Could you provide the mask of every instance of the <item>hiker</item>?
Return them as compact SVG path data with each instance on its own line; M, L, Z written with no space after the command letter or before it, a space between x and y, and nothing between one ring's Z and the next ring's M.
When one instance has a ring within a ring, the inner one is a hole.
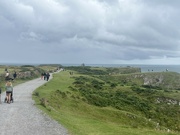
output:
M7 103L11 104L10 103L11 99L11 95L13 91L13 87L11 82L9 80L6 84L5 88L6 92L6 95Z
M17 76L16 72L14 72L13 76L14 80Z
M5 80L8 81L9 79L9 72L7 71L5 75Z
M50 74L48 73L46 74L47 82L49 80Z
M45 72L43 73L44 79L45 81L46 79L46 73Z

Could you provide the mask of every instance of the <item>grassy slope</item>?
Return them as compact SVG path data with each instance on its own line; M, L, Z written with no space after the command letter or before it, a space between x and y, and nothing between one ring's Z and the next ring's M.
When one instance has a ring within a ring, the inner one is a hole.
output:
M83 98L78 93L74 91L70 91L68 87L73 83L74 79L70 77L68 72L63 71L63 72L54 75L54 79L49 82L43 86L42 86L35 91L33 97L35 100L38 107L43 110L54 119L58 121L68 129L71 134L76 135L134 135L177 135L174 133L169 133L161 131L156 131L155 129L156 123L150 122L146 119L138 115L135 120L131 116L136 115L131 112L127 112L111 108L112 107L98 107L90 105L85 102L83 102ZM138 127L138 123L142 123L139 125ZM39 101L43 98L44 100ZM144 126L142 126L143 124L144 122Z

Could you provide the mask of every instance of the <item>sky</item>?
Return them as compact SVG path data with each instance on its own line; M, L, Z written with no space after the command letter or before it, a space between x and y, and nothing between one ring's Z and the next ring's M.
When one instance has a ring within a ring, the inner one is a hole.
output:
M99 0L0 0L0 63L11 63L56 64L127 64L131 64L180 65L180 0Z

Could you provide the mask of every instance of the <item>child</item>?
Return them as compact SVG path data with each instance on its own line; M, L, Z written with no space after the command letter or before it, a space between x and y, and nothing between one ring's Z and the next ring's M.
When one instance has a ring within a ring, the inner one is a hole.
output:
M11 99L11 95L13 91L13 87L11 82L9 80L6 84L5 88L6 92L6 95L7 103L11 104L10 103Z

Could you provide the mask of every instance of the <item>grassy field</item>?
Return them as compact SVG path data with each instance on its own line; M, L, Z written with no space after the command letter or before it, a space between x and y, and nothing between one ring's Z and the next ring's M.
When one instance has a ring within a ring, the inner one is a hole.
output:
M41 109L45 112L51 117L56 120L64 126L68 130L71 135L177 135L180 133L171 131L167 133L167 128L163 127L157 127L157 122L154 121L147 118L136 110L127 111L108 106L104 107L99 107L88 103L86 98L80 94L77 90L72 89L75 78L76 77L82 76L82 74L79 74L73 71L75 75L71 76L68 71L64 71L53 75L54 78L46 84L38 88L33 94L33 98L36 102L37 107Z

